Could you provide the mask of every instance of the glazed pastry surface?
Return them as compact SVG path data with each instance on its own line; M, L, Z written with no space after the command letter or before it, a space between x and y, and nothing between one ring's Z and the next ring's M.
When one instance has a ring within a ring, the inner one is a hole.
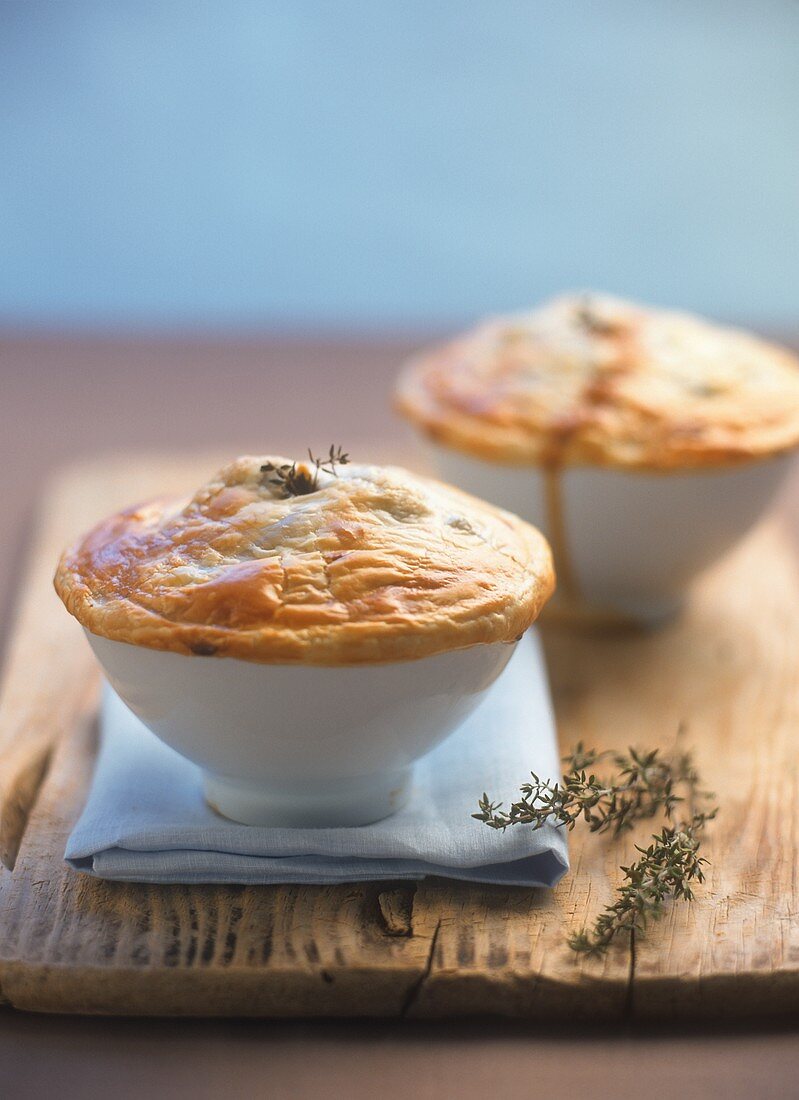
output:
M555 585L549 548L540 532L517 518L449 487L399 469L350 464L319 472L316 491L285 497L263 465L287 463L283 458L244 456L227 465L188 501L152 503L121 512L105 521L61 557L54 584L66 607L89 631L105 637L157 649L204 656L228 656L264 662L340 665L412 659L480 643L511 642L531 625Z
M790 353L742 331L719 327L694 316L649 308L601 295L571 295L558 298L529 313L489 320L451 343L422 354L406 367L397 385L396 402L399 410L436 441L479 458L517 465L594 465L659 471L728 465L781 453L799 444L799 360Z

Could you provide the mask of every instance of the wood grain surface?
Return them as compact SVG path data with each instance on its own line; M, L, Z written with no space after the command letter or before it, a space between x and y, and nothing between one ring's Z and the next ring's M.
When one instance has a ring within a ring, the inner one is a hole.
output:
M708 841L711 872L694 905L675 905L647 937L598 961L575 958L563 943L568 930L585 925L610 896L622 853L613 842L572 834L572 872L555 891L491 888L433 880L414 885L377 884L331 887L156 887L99 882L68 870L62 858L65 839L82 805L94 763L97 679L86 644L48 586L60 545L93 520L119 506L162 490L188 490L206 474L211 459L137 459L85 465L62 478L51 491L30 564L0 708L0 811L5 869L0 876L0 988L7 1001L20 1008L74 1013L429 1016L485 1012L541 1018L614 1018L785 1012L799 1005L795 731L799 704L799 589L793 555L778 525L764 527L698 585L685 616L656 635L575 636L551 628L544 633L563 747L582 739L599 746L667 744L682 721L703 772L711 777L723 810Z

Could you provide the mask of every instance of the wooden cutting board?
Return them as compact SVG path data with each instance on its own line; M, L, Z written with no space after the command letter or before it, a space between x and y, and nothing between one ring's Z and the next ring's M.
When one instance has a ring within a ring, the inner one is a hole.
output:
M694 904L677 903L646 937L619 946L601 961L575 957L564 944L569 931L587 924L610 896L630 847L575 831L571 840L572 871L555 891L482 887L432 879L419 883L301 887L150 886L106 883L72 872L62 861L65 841L85 798L95 753L98 676L86 642L51 590L50 578L62 544L110 510L158 492L189 490L214 467L213 459L134 458L77 467L52 486L45 499L9 655L0 719L0 998L23 1010L78 1013L222 1015L431 1015L490 1013L546 1018L683 1017L785 1012L799 1007L799 801L796 790L799 737L799 581L792 549L776 520L763 527L697 586L684 617L659 633L588 637L544 629L562 747L581 739L597 747L668 745L681 721L702 773L710 779L723 809L705 847L712 866Z

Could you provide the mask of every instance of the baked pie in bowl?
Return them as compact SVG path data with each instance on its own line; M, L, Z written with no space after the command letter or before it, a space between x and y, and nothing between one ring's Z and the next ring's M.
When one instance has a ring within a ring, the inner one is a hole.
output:
M744 332L722 327L689 315L646 307L603 295L562 295L531 312L489 320L457 339L418 355L403 371L396 389L396 406L431 444L436 468L444 479L514 512L540 527L551 541L560 585L552 607L577 618L658 622L676 610L691 579L749 529L770 501L799 442L799 360L792 354Z
M113 687L134 713L160 738L204 769L207 800L224 815L252 824L315 825L361 824L384 816L403 805L412 763L454 730L475 707L507 663L516 642L536 618L555 585L550 552L543 535L522 520L446 485L394 468L352 464L332 451L327 462L294 463L279 457L241 457L224 467L188 500L151 502L111 516L63 554L54 586L69 611L80 621Z

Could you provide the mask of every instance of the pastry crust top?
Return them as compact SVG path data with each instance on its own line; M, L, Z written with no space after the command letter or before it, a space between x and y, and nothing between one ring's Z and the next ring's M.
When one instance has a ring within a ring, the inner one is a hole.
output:
M119 641L187 654L229 656L257 662L344 665L412 659L480 643L511 642L532 624L553 589L554 577L549 547L540 532L516 517L443 484L395 468L358 465L336 466L336 473L320 472L316 491L287 498L261 469L265 463L284 464L283 458L242 456L221 470L188 501L151 503L112 515L62 555L54 585L67 608L90 632Z
M403 370L396 391L396 407L437 442L480 458L513 465L594 465L658 471L728 465L781 453L799 444L799 358L742 331L717 326L693 316L645 307L602 295L560 296L532 312L489 320L454 341L420 355Z

